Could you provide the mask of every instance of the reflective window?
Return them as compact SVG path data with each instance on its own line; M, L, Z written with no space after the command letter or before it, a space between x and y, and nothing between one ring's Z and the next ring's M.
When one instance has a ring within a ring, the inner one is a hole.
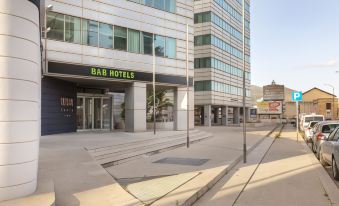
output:
M76 17L69 16L65 16L65 41L75 43L81 43L81 19Z
M157 56L159 56L163 57L165 52L165 37L158 35L154 35L155 52L156 57Z
M99 46L105 48L113 48L113 26L108 24L100 23L99 26Z
M150 33L142 32L142 53L144 54L148 54L152 55L153 53L153 35Z
M84 44L92 46L98 46L98 22L96 21L89 20L83 19L82 24L83 22L83 29L82 27L83 35L83 44Z
M128 51L131 52L140 53L140 32L136 30L128 29Z
M154 7L158 9L164 10L165 8L165 2L164 1L166 0L154 0Z
M126 51L127 49L127 29L123 27L115 26L114 29L114 48L119 50L123 50Z
M52 12L49 12L47 15L47 27L51 29L50 30L47 34L47 37L51 39L59 40L63 41L64 39L64 16L65 15Z
M174 13L175 11L176 5L176 1L174 0L165 0L165 9L166 11Z
M173 38L171 38L167 37L166 40L166 51L165 53L166 57L171 58L175 58L176 56L176 40Z

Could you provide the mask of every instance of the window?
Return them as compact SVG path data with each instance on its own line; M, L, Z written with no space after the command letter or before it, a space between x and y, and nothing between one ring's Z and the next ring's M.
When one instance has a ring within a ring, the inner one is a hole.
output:
M158 9L165 10L165 2L164 1L166 0L154 0L154 7Z
M165 52L165 37L158 35L154 35L155 52L156 57L157 56L159 56L163 57Z
M147 54L152 55L153 53L153 35L150 33L142 32L142 52L143 54Z
M174 0L165 0L165 9L166 11L174 13L175 11L176 5L176 1Z
M100 23L99 26L99 46L105 48L113 48L113 26L108 24Z
M153 0L145 0L145 5L148 6L153 7L154 3L153 4Z
M82 28L83 34L83 44L89 45L92 46L98 46L98 22L96 21L89 20L83 19L83 30Z
M326 110L331 110L332 108L331 103L326 103Z
M75 43L81 43L81 19L76 17L69 16L65 16L65 41Z
M128 29L128 50L129 52L140 53L140 32L136 30Z
M64 41L64 16L65 15L52 12L49 12L47 15L47 27L51 28L49 29L51 30L47 33L47 37L51 39L60 40Z
M171 58L175 58L176 56L176 40L173 38L171 38L167 37L166 40L166 51L165 53L166 57Z
M123 27L115 26L114 29L114 48L119 50L123 50L126 51L127 49L127 29Z

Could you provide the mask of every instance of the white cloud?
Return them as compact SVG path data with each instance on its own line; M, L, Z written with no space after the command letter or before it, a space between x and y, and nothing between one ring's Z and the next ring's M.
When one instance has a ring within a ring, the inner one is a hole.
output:
M311 68L330 68L337 67L338 65L338 64L337 60L332 59L334 60L330 60L324 63L318 64L307 65L304 67Z

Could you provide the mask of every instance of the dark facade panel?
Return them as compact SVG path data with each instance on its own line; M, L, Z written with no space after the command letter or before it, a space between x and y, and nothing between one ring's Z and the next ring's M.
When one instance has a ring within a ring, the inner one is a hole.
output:
M76 84L69 82L53 78L45 77L42 80L42 89L41 96L42 94L41 103L41 135L46 135L71 132L76 132L76 101L77 97L76 90Z
M152 73L133 71L122 70L111 68L106 68L91 66L82 65L64 64L66 63L48 62L48 73L67 74L71 75L90 76L102 78L120 79L124 80L139 81L152 82L153 78L153 74ZM177 76L160 74L156 74L155 78L156 82L163 83L182 85L186 85L186 77L182 76ZM189 83L191 87L193 84L193 78L189 78Z

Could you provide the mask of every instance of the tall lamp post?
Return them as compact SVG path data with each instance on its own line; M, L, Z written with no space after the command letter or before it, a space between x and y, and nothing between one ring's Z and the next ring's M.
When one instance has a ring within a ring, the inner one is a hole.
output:
M242 27L243 39L242 43L243 51L243 162L246 163L247 155L246 136L246 111L245 113L246 107L246 85L245 80L246 82L246 77L245 54L245 0L242 0L242 20L243 22Z
M332 120L335 120L335 104L334 106L335 102L335 92L334 94L335 87L333 85L329 84L325 84L325 86L328 86L332 88L333 94L332 92L333 97L332 102Z
M43 40L45 40L44 51L45 58L44 59L44 72L47 72L48 63L47 56L47 35L50 30L50 27L47 27L47 14L48 12L53 10L53 5L47 5L49 6L45 7L44 18L44 22L43 31L44 35L43 35L45 39Z

